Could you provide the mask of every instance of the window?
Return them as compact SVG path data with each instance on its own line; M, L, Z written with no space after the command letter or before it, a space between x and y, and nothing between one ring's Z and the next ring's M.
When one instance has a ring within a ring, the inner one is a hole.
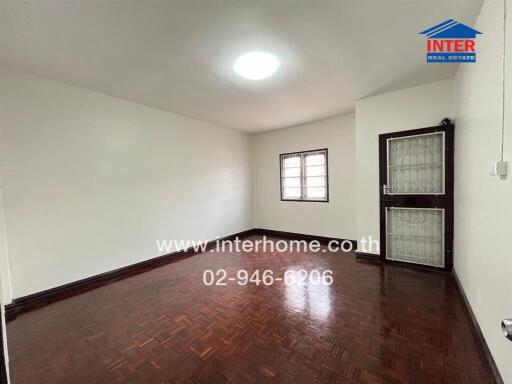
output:
M328 202L328 168L327 149L316 150L284 154L280 154L281 180L281 200L290 201L313 201Z

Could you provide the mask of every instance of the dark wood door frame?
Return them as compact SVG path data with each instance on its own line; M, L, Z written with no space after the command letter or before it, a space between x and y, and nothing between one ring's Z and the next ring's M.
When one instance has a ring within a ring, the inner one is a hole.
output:
M454 124L437 126L403 131L379 135L379 180L380 220L380 257L383 262L393 263L407 266L411 266L439 270L451 271L453 266L453 199L454 177ZM387 139L394 138L425 134L438 132L445 132L445 195L390 195L384 194L383 186L387 184ZM400 207L410 207L443 208L445 211L445 264L444 268L419 265L405 262L386 260L386 208L391 206Z
M8 382L7 378L6 365L6 361L4 352L3 341L3 334L2 321L0 321L0 384L7 384Z

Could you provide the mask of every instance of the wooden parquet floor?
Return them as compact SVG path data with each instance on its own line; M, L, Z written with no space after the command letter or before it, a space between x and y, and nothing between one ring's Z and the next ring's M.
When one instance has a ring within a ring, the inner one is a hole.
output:
M493 382L488 368L478 349L463 302L450 275L357 261L352 253L254 253L244 254L205 252L96 289L21 315L7 325L12 384L82 384L241 383L382 383L481 384ZM282 275L286 269L331 269L334 273L334 285L298 286L276 282L273 286L240 285L230 281L227 286L206 286L201 282L204 269L222 269L234 276L237 270L272 269L275 275Z

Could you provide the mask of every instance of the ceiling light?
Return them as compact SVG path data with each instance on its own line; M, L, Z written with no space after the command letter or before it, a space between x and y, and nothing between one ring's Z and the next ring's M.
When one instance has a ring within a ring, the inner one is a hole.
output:
M277 58L269 53L261 52L250 52L244 54L237 59L233 67L236 72L242 77L253 80L259 80L264 79L272 75L279 67L279 62Z

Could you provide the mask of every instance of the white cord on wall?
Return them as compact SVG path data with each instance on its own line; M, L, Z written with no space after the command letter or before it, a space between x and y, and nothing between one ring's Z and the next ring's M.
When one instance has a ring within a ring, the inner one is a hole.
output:
M504 161L504 146L505 124L505 118L506 114L505 110L506 106L506 60L507 26L507 0L504 0L503 25L503 39L502 74L502 117L501 138L500 161Z

